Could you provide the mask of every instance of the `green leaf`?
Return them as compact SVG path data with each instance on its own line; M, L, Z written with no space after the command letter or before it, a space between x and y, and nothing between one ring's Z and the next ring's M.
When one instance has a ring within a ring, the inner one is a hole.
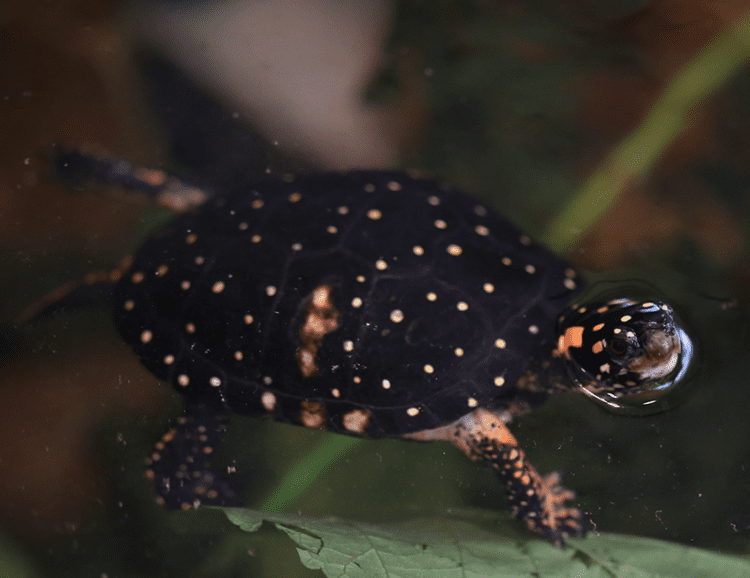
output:
M651 539L607 534L569 541L568 547L559 548L542 539L520 540L500 522L497 527L503 533L491 533L467 522L451 519L417 520L402 524L374 525L332 518L316 519L296 515L271 513L240 509L224 509L227 517L244 531L255 533L266 520L287 534L295 543L302 563L308 568L322 570L325 576L341 578L539 578L571 576L662 578L694 578L718 576L729 578L750 576L750 560Z

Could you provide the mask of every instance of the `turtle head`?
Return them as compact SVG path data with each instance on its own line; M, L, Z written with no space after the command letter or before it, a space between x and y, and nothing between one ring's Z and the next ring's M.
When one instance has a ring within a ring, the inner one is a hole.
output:
M680 325L671 306L660 301L636 302L628 299L618 299L599 304L572 307L559 319L556 355L564 358L570 378L589 396L614 409L647 406L653 404L683 380L693 354L692 342Z

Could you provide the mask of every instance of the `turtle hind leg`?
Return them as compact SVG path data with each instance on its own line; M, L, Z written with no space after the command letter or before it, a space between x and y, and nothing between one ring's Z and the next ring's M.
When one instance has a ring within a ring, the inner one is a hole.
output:
M113 288L122 276L129 268L132 261L131 257L126 257L114 268L91 272L86 275L81 279L67 283L48 293L24 309L14 320L14 325L22 325L44 319L58 313L76 311L91 306L111 301Z
M156 502L170 509L188 509L202 505L209 505L230 507L242 505L238 495L227 477L213 469L209 462L215 448L224 436L229 417L202 406L189 407L186 411L157 443L153 453L146 461L148 468L145 475L152 483L157 494Z
M59 145L55 145L52 152L47 159L50 167L49 175L51 179L61 182L73 189L82 189L86 184L93 183L120 187L127 191L140 192L153 199L160 205L181 213L202 204L214 195L211 191L198 187L162 170L134 165L128 161L104 158L99 157Z

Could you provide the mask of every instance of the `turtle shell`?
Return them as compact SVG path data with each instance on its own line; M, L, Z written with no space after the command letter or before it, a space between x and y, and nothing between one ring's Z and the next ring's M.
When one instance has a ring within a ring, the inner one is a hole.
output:
M194 211L181 216L142 246L115 290L116 326L150 371L173 384L189 403L207 405L250 416L269 415L279 421L357 433L398 435L445 425L478 407L503 407L522 394L514 386L532 358L548 356L556 343L555 320L579 287L569 266L471 198L443 184L400 172L360 171L271 180L215 197Z

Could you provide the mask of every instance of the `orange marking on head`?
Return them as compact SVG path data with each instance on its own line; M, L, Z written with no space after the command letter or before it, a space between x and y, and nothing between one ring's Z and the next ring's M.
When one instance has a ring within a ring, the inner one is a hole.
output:
M583 343L583 339L584 327L580 326L573 326L566 329L564 334L559 337L558 342L558 349L559 353L565 354L570 347L581 347Z
M603 342L602 340L595 342L592 348L592 352L596 354L600 353L602 352L604 348Z

